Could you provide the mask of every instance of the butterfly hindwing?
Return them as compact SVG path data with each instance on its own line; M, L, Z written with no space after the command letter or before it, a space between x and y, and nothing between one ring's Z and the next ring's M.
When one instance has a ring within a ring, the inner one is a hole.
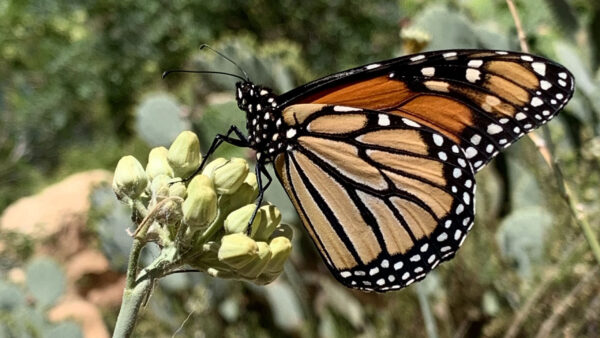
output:
M401 288L421 279L441 262L450 259L461 244L473 224L475 183L473 169L464 151L450 137L410 119L390 113L337 105L311 104L299 104L287 107L283 112L283 119L288 127L288 150L275 159L276 171L304 224L328 266L337 279L347 286L364 290L387 291Z
M345 106L381 111L408 118L422 125L427 126L450 139L461 147L475 171L479 170L501 150L507 147L526 133L549 121L566 103L573 94L574 79L567 69L545 58L514 52L479 50L455 50L431 52L408 56L363 66L317 80L282 95L277 99L282 108L301 103L323 104Z

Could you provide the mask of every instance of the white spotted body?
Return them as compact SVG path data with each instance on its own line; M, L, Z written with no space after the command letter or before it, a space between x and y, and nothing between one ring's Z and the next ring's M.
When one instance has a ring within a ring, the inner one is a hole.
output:
M246 125L248 132L248 140L250 147L257 151L256 156L258 160L264 163L272 162L276 155L286 150L286 134L289 134L282 122L281 111L277 105L276 98L271 89L253 84L249 82L239 82L237 85L237 98L238 107L246 112Z

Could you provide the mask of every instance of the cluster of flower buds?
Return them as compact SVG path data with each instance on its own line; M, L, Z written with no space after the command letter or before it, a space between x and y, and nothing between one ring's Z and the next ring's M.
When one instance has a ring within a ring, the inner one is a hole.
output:
M173 257L179 262L204 271L215 277L243 279L260 284L269 283L279 276L291 251L292 230L289 226L281 223L281 214L274 205L265 205L256 210L255 202L258 192L256 175L249 171L248 163L242 158L218 158L208 163L203 170L189 181L185 181L199 166L201 160L199 140L194 133L187 131L179 135L169 149L159 147L151 150L146 169L132 156L124 156L119 162L114 174L113 189L119 199L128 203L136 214L143 216L148 226L145 240L157 242L163 248L170 246L179 252ZM251 225L250 220L255 215Z

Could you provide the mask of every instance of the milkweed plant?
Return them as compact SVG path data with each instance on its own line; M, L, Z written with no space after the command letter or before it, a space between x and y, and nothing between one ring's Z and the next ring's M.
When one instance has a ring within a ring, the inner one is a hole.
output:
M199 141L197 135L189 131L183 131L168 148L158 147L150 151L146 168L133 156L122 156L116 167L112 186L117 198L131 208L135 229L131 234L133 242L130 254L123 300L113 337L127 337L132 334L139 309L148 300L153 285L162 277L174 273L198 270L219 278L244 280L261 285L270 283L282 273L284 264L291 251L292 229L287 225L281 223L281 213L274 205L268 204L260 207L249 229L249 222L256 207L254 203L258 195L258 187L256 175L250 171L246 160L239 158L217 158L208 163L199 174L185 181L199 167L201 160ZM142 248L150 242L157 244L161 251L154 261L146 267L139 267L139 258Z

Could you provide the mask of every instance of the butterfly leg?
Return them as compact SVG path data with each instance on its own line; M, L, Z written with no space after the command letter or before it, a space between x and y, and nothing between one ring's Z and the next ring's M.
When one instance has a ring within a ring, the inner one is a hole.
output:
M201 163L197 169L190 175L181 181L186 182L190 180L200 172L206 163L209 157L217 150L220 145L224 142L240 147L249 147L250 145L247 139L239 129L234 125L232 125L226 134L217 134L213 140L211 145L209 149L203 157ZM230 136L233 133L239 138L237 139Z
M247 234L249 237L252 231L251 226L257 213L260 206L263 200L264 192L270 185L272 181L272 177L266 169L262 162L258 161L255 167L255 173L257 178L257 182L259 193L255 202L255 208L253 213L249 221L247 229ZM262 180L262 175L264 175L267 180L263 187Z

